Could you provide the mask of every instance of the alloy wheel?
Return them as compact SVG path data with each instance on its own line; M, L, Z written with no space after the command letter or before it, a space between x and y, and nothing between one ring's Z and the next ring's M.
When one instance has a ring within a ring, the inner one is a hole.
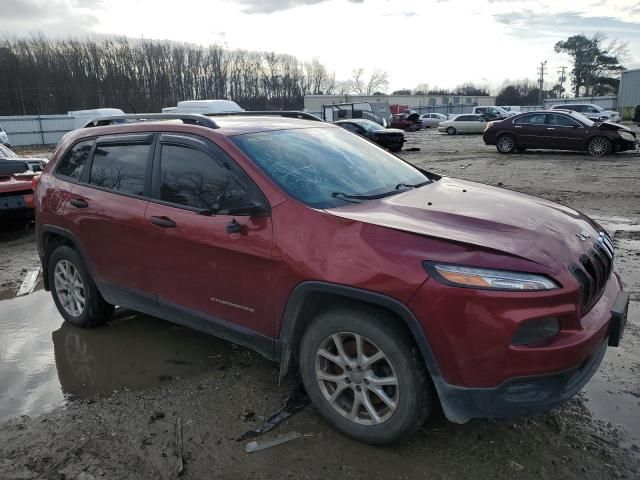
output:
M334 410L347 419L362 425L374 425L388 421L398 408L400 391L398 377L389 359L382 350L366 337L352 332L340 332L327 337L321 344L316 354L315 365L316 379L325 398Z
M500 151L500 152L507 153L512 151L514 147L514 142L513 138L507 135L502 135L504 136L499 137L497 142L497 146Z
M589 153L594 156L601 156L605 155L608 150L608 145L605 139L600 137L596 137L590 141L589 146Z
M72 263L67 260L60 260L56 265L54 271L54 287L59 300L66 312L75 317L79 316L84 312L86 302L85 289L82 279L77 269Z

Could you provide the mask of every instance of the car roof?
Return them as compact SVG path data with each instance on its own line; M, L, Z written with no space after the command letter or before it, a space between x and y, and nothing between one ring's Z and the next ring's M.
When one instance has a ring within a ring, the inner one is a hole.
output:
M252 116L234 115L230 116L215 116L209 117L214 121L218 128L185 123L175 119L158 119L91 127L75 130L70 134L78 138L91 137L104 135L166 131L190 133L213 133L224 136L231 136L271 131L311 128L332 128L330 124L320 121L307 120L294 118L250 115Z

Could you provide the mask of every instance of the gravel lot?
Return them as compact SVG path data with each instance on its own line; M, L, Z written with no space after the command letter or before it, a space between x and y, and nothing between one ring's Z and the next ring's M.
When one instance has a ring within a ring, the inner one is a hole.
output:
M640 470L640 170L640 156L631 152L600 159L574 153L534 151L504 156L484 144L479 136L448 136L429 130L409 134L407 148L418 147L420 152L402 152L402 158L440 174L496 185L558 201L598 218L613 235L618 251L617 263L627 289L632 293L631 318L620 349L609 349L604 364L584 392L564 406L544 415L512 421L475 420L463 425L449 424L439 412L430 419L419 433L392 447L370 447L345 438L328 427L311 406L260 438L266 440L295 431L310 436L250 455L236 437L255 427L279 407L288 390L277 386L277 366L240 347L142 315L122 312L109 326L88 332L63 325L47 292L38 291L28 297L0 301L0 405L17 405L0 419L0 479L174 478L177 472L175 423L181 419L184 443L184 478L478 478L638 478ZM13 225L0 233L0 299L14 296L26 269L38 264L32 229ZM31 322L44 341L27 354L2 352L2 338L23 323ZM19 369L15 360L23 357L29 366L35 356L40 359L33 384L25 386L21 375L7 376L14 381L3 391L3 370ZM28 402L40 390L50 389L49 401Z

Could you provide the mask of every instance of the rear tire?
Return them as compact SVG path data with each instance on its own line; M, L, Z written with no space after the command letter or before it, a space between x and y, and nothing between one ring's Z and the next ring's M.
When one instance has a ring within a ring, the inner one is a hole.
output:
M497 137L496 142L496 147L499 153L504 154L508 154L513 152L516 148L516 143L515 139L512 135L508 134L502 134Z
M604 137L598 136L590 139L587 146L587 149L590 155L595 156L605 156L611 154L613 149L611 141Z
M434 408L437 396L422 359L412 339L399 324L399 319L382 310L360 306L341 305L330 309L318 315L304 333L300 347L300 371L307 393L324 418L339 431L358 440L372 444L388 444L416 431L424 422Z
M453 127L448 127L446 132L447 132L448 135L456 135L457 132L455 128Z
M50 256L48 264L49 283L54 301L62 317L68 322L76 326L84 328L90 328L98 326L106 322L111 316L115 307L105 301L98 290L78 252L69 246L59 246Z

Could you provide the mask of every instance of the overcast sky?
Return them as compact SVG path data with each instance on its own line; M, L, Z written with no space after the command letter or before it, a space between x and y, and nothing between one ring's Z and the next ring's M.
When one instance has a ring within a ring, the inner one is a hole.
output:
M175 0L3 0L0 31L15 33L43 32L57 35L112 34L158 39L167 39L204 44L217 43L233 48L273 51L292 54L302 59L317 58L341 78L347 78L354 67L362 67L370 71L378 67L389 72L392 89L413 88L419 83L427 83L432 87L451 87L469 80L495 88L506 78L535 78L539 61L548 60L549 81L555 81L559 66L569 65L567 58L554 54L553 45L573 34L602 32L610 39L628 41L630 57L624 66L640 68L640 1L635 0Z

